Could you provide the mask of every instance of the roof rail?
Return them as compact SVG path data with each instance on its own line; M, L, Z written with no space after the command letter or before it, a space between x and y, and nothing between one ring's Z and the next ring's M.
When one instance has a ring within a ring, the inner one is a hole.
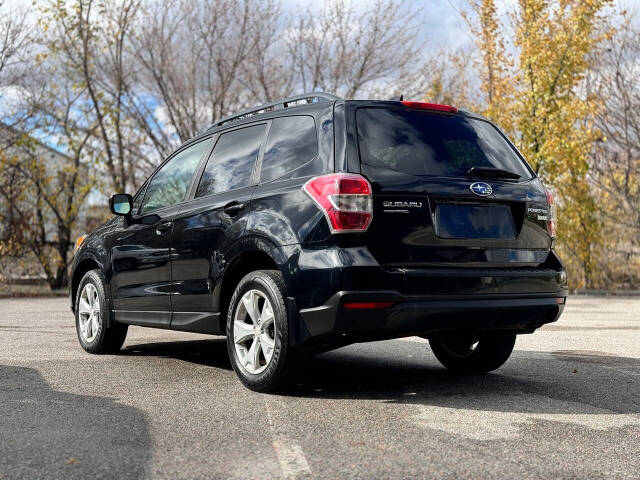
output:
M207 128L206 131L220 126L231 121L242 119L250 116L275 110L285 109L290 107L290 104L299 102L305 100L309 103L315 103L313 99L317 99L321 101L333 101L340 100L340 97L330 94L322 92L311 92L278 100L268 103L228 116L216 121Z

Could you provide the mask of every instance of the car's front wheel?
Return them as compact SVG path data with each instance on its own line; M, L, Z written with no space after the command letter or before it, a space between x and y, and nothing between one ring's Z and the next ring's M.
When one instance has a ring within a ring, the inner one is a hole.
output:
M114 323L108 325L109 308L105 291L105 280L100 270L91 270L84 275L80 282L75 299L75 311L77 335L81 345L87 352L97 354L118 352L126 339L128 325Z
M278 389L286 385L292 374L292 353L289 347L289 331L286 306L286 291L280 272L272 270L262 270L249 273L241 279L235 290L230 302L227 315L227 346L233 368L243 384L252 390L264 392Z
M493 333L473 334L453 333L429 338L430 345L435 356L447 369L459 373L484 373L497 369L505 363L511 354L515 345L516 335L509 333Z

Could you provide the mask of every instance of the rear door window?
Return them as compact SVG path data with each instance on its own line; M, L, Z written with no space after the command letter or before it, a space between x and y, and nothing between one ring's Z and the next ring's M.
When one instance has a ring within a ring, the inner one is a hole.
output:
M251 185L252 175L265 132L265 124L260 124L223 133L219 138L207 163L201 177L195 196L200 197L216 193L224 192Z
M412 175L424 176L464 177L472 167L503 169L519 175L521 180L530 179L532 175L527 167L512 147L494 126L483 120L461 116L443 115L409 110L378 108L362 108L357 110L356 116L361 163L372 168L375 177L375 168L390 170Z
M261 167L260 182L263 183L280 178L306 164L315 158L318 152L317 136L314 118L310 116L292 116L273 119L269 132Z

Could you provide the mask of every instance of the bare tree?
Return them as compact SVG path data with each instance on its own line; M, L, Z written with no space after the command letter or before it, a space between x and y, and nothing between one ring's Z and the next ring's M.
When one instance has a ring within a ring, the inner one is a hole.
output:
M70 253L85 200L93 188L93 167L103 151L93 147L90 142L97 132L98 122L88 125L85 120L91 108L85 101L85 90L73 84L73 79L67 76L65 66L48 63L32 70L30 81L33 85L47 84L47 89L37 90L35 86L30 90L34 93L27 98L29 110L35 113L29 120L33 132L45 130L49 135L49 140L56 138L60 152L37 140L32 134L16 131L17 140L0 162L0 201L4 207L0 211L0 221L9 227L9 234L3 243L5 253L15 256L30 253L37 259L52 289L62 288L67 284Z
M191 137L204 127L231 110L251 101L249 84L250 72L265 77L265 95L269 97L272 79L266 69L259 65L269 60L263 55L270 44L279 11L275 2L271 0L257 2L252 0L183 1L179 2L165 1L150 4L145 10L133 48L142 73L139 78L139 88L159 101L157 113L147 111L136 117L152 137L155 127L161 126L160 131L174 132L181 143ZM151 125L148 120L149 113L156 115L155 125ZM162 142L168 140L165 132Z
M22 254L26 245L24 231L20 226L22 216L10 207L20 198L24 182L15 171L3 167L12 157L11 149L19 142L22 136L21 132L15 128L28 116L26 112L17 112L11 103L19 99L10 97L22 93L23 86L22 79L28 68L27 62L33 41L30 32L26 9L9 8L4 1L0 0L0 106L2 110L0 124L0 267L10 257Z
M420 63L422 46L418 39L417 11L401 0L379 0L360 11L344 1L326 2L317 13L310 10L284 18L277 0L158 0L79 0L60 2L51 0L43 10L41 23L46 29L44 46L56 61L66 65L69 75L82 87L92 111L87 113L97 124L96 140L104 151L104 168L115 191L135 188L146 173L180 143L190 138L216 119L248 105L303 91L323 89L350 97L374 92L389 96L399 89L412 94L423 93L428 82Z
M4 258L36 259L52 289L66 286L71 251L84 203L94 184L92 174L95 159L102 158L104 148L96 142L99 124L94 115L94 106L88 100L88 87L77 74L72 60L64 49L53 48L61 45L39 36L24 17L18 17L16 12L12 17L21 21L11 25L20 25L31 32L28 37L14 34L12 38L19 39L22 50L15 50L11 61L4 64L19 74L10 76L11 85L20 89L20 111L10 113L9 118L29 120L1 126L3 148L0 152L0 223L3 233L0 243L0 252ZM42 42L32 50L32 42Z
M4 0L0 0L0 105L1 111L0 122L5 125L18 126L31 114L21 106L21 97L27 94L23 82L25 76L29 71L34 56L33 47L34 43L33 26L29 20L29 9L24 7L11 7L5 4ZM10 135L11 129L5 131L0 141L0 150L7 147L9 142L14 142L17 137Z
M418 38L418 15L405 1L379 0L359 12L349 3L342 1L325 3L318 8L284 18L276 1L232 0L173 2L165 0L147 5L142 16L133 48L142 73L138 78L138 87L158 100L159 104L153 113L143 107L135 116L151 138L159 131L158 143L167 143L167 132L173 132L181 142L188 139L208 124L238 108L290 94L321 89L350 97L381 91L388 96L399 88L413 88L412 93L424 92L425 70L419 65L424 58Z
M28 9L9 9L4 0L0 0L0 86L12 85L16 83L24 72L24 62L32 44L33 39L30 33L30 26L28 20Z
M129 103L128 78L133 67L126 55L126 46L130 39L133 23L140 5L140 0L100 0L76 0L72 2L52 2L44 8L41 21L47 32L44 41L52 60L67 66L66 75L83 88L87 103L91 106L90 114L97 124L97 138L104 153L104 165L115 191L125 191L129 185L135 188L138 179L135 174L134 164L145 163L146 156L139 155L138 146L143 140L124 109ZM152 161L150 166L158 162Z
M1 217L15 226L14 244L28 246L39 259L52 286L64 283L71 239L80 217L80 206L92 189L132 192L159 162L177 146L219 118L244 107L288 95L321 89L350 98L368 96L387 97L399 92L418 98L430 87L438 99L457 88L456 77L424 68L430 62L419 39L419 11L407 0L381 0L357 6L349 0L326 1L312 8L283 16L279 0L50 0L36 4L39 29L28 23L33 16L13 14L0 16L0 86L17 85L24 90L24 107L30 132L12 130L20 154L4 158L0 196L26 208L6 208ZM46 164L41 155L43 145L35 140L43 137L46 143L56 142L64 153L57 164Z
M340 1L325 2L323 9L318 12L310 9L296 18L284 33L291 59L291 67L295 75L295 84L299 84L302 90L309 91L320 89L332 92L351 98L366 94L377 87L393 85L395 91L398 82L410 85L420 79L424 71L421 60L424 44L418 40L419 12L409 6L407 1L377 0L359 14L350 2Z

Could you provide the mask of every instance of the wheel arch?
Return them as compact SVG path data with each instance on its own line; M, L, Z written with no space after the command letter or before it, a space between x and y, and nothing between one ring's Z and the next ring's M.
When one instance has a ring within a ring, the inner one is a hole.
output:
M75 301L78 288L80 282L84 276L88 271L96 269L101 270L101 266L98 261L91 257L86 257L79 261L75 267L72 275L71 286L71 294L72 308L75 314ZM108 297L109 292L105 292Z
M247 240L246 248L231 261L225 270L221 284L218 301L220 316L219 320L221 332L226 332L227 309L235 288L242 277L253 271L260 270L277 270L282 273L281 265L283 264L282 254L278 248L263 240L257 239Z

